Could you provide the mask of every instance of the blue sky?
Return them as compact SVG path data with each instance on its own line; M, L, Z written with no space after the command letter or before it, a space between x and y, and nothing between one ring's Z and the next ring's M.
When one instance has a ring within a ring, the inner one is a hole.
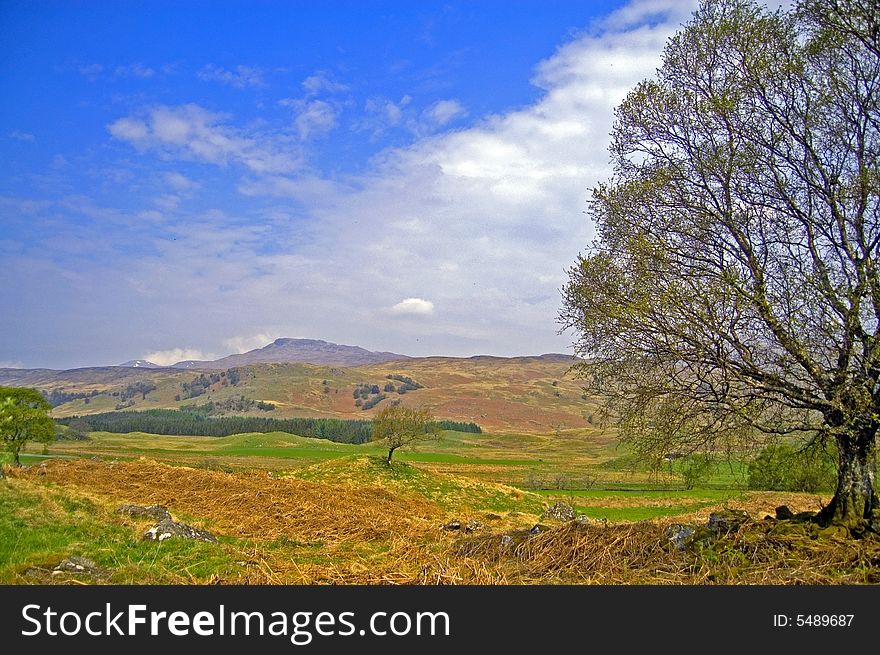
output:
M665 42L694 6L677 0L522 2L0 2L0 182L0 298L0 366L69 368L145 357L166 365L186 358L212 358L261 346L278 337L310 337L415 355L514 355L567 351L572 336L557 334L556 315L566 269L593 236L583 211L591 187L609 176L607 146L614 107L637 81L653 74Z

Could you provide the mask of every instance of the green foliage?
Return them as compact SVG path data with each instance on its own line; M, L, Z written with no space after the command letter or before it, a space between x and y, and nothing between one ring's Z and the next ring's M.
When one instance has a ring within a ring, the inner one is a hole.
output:
M432 429L435 428L439 430L444 430L477 434L482 433L482 429L478 424L471 422L461 422L449 420L440 420L431 423L428 428Z
M362 410L367 410L377 405L387 397L384 393L378 393L378 395L374 395L366 401L362 403Z
M221 401L212 401L202 404L182 405L179 410L207 416L220 415L230 412L241 412L252 411L256 409L262 411L274 411L275 405L271 403L245 398L243 395L238 398L231 398Z
M880 353L873 345L880 334L876 313L880 291L876 249L880 234L880 178L877 174L880 137L876 91L880 82L876 0L861 14L850 0L801 0L798 10L773 10L754 0L703 0L690 21L668 41L654 79L641 82L617 108L611 146L614 177L594 189L589 211L596 224L597 240L569 271L560 322L578 333L575 353L585 359L579 369L619 422L619 436L647 460L671 451L743 452L768 434L826 435L840 444L838 492L822 519L846 524L869 518L877 501L872 478L867 473L877 437Z
M391 405L380 411L373 419L373 441L383 441L388 450L387 462L390 466L393 453L397 449L409 446L419 441L425 441L439 438L439 432L432 426L436 423L428 410L412 408L401 405Z
M147 381L138 381L138 382L128 385L125 390L121 394L121 399L124 401L131 399L138 395L141 395L142 399L145 399L147 394L156 389L157 387L154 383Z
M798 449L788 443L768 444L749 465L748 487L754 489L777 491L814 492L833 490L836 482L836 450L830 447L826 448L816 445L806 448Z
M258 417L236 416L212 417L199 412L164 409L155 410L110 412L79 417L67 417L58 419L58 423L69 424L73 421L79 421L81 425L88 425L91 431L100 431L120 433L139 432L168 435L213 436L218 437L251 432L286 432L302 436L326 439L336 442L357 444L369 441L372 433L372 423L366 420L352 420L301 418L279 419Z
M52 407L55 407L73 400L85 399L87 403L89 399L100 394L96 389L89 392L66 392L60 389L54 389L48 392L44 391L41 392Z
M707 482L711 476L714 466L713 460L709 455L698 453L694 453L682 459L679 464L678 471L682 476L686 489L690 490Z
M5 450L11 453L15 464L19 464L19 453L24 444L31 440L46 443L55 439L55 425L47 413L52 407L40 392L33 388L0 387L0 434Z

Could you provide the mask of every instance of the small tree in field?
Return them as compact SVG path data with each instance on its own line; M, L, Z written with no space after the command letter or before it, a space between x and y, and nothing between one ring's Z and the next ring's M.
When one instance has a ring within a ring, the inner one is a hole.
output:
M437 440L440 434L434 425L434 418L428 410L411 408L400 405L393 405L385 408L375 415L373 422L372 441L383 441L388 450L386 461L390 466L394 451L400 448L404 448L420 441Z
M571 268L560 321L578 333L576 352L587 361L582 372L620 420L620 433L646 457L659 458L665 452L741 453L774 440L835 443L838 457L834 498L817 516L819 523L844 525L855 535L880 530L880 507L875 486L875 449L880 420L880 27L878 0L799 0L795 11L771 11L750 0L704 0L691 21L668 42L656 78L640 83L618 107L612 138L613 179L595 189L591 210L599 235L594 248Z
M20 466L19 452L26 442L31 440L48 443L55 438L55 424L47 414L51 407L47 400L37 390L29 388L0 387L0 437L6 450L12 453L15 466Z

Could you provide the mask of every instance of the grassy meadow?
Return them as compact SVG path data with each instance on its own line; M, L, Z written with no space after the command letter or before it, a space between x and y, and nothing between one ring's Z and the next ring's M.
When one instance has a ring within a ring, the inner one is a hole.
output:
M873 540L838 542L808 526L782 528L762 519L783 504L795 511L816 511L829 495L751 491L746 488L748 461L718 462L699 481L687 480L685 462L677 459L654 471L617 443L615 429L601 426L597 405L586 399L567 362L552 358L423 359L347 369L288 364L248 366L235 384L213 383L196 399L175 400L198 371L101 369L59 372L11 372L24 377L13 382L66 393L89 393L89 398L73 397L54 408L54 417L86 416L114 409L132 383L147 381L156 389L127 397L126 410L175 409L191 403L222 402L240 397L274 403L275 410L244 412L249 416L370 419L388 400L366 411L355 405L358 386L387 384L389 375L408 376L424 387L391 397L405 404L426 406L439 418L480 424L482 432L443 431L438 440L395 452L393 466L386 466L381 443L348 444L282 432L253 432L220 437L90 431L86 440L68 439L25 447L20 470L7 466L0 488L0 583L169 584L237 583L300 584L558 584L834 583L877 581L878 546ZM667 530L675 524L704 525L709 513L727 508L745 509L754 520L730 537L681 552L672 547ZM172 539L157 544L141 537L156 522L116 512L124 504L163 504L177 520L211 532L217 543ZM86 557L99 569L94 575L54 571L63 558ZM544 512L558 502L572 507L578 521L556 520Z

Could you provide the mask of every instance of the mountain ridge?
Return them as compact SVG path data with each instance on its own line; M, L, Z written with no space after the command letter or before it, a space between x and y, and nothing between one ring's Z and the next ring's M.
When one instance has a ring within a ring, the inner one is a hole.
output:
M291 338L279 338L265 346L242 353L228 355L215 360L186 360L173 364L170 368L186 368L223 369L252 364L271 363L302 363L320 366L336 366L349 367L411 359L409 356L385 351L371 351L358 346L344 345L317 339Z

